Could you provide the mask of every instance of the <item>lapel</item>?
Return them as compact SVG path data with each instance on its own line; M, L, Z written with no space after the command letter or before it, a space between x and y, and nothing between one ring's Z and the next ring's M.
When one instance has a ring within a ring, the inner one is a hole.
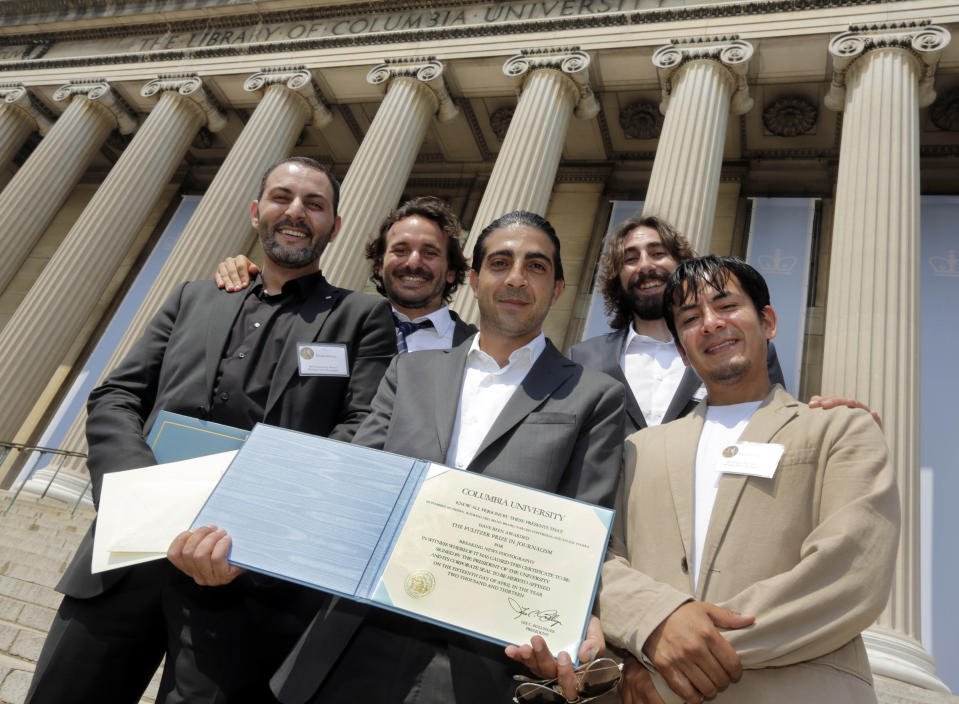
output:
M452 342L452 346L455 347L459 345L474 334L478 330L474 326L464 322L454 311L450 310L449 312L454 324L454 328Z
M700 378L691 366L687 366L679 385L666 411L662 421L664 423L674 420L682 415L683 410L687 407L692 400L695 392L701 386L702 382Z
M548 339L546 347L525 378L512 395L503 410L494 422L489 432L479 447L475 457L480 457L485 450L544 403L551 393L565 382L579 366L560 354Z
M212 394L218 368L233 327L234 322L246 299L245 293L230 293L218 289L214 294L211 311L205 322L207 329L205 353L204 359L206 391L205 397L208 401Z
M331 313L348 291L334 287L324 280L317 284L309 298L303 302L291 328L290 333L285 342L272 379L264 414L264 418L268 417L273 407L298 369L296 346L297 342L310 342L316 340L320 331ZM348 360L352 369L352 360Z
M623 384L625 392L625 411L637 429L646 428L647 424L640 408L620 365L624 346L626 341L630 324L612 333L607 334L604 338L605 347L603 351L601 369L598 369Z
M701 558L697 598L702 599L706 590L714 561L727 527L730 522L749 477L745 475L725 474L721 477L716 498L711 515ZM798 402L787 394L783 388L776 385L769 393L746 427L741 436L740 441L764 443L769 442L782 427L797 415ZM696 414L705 413L706 404L700 404L696 409ZM695 462L695 449L692 462Z
M438 461L445 462L454 428L462 386L467 355L471 346L470 342L454 346L451 350L443 350L443 355L435 360L436 367L424 381L432 386L432 404L435 410L434 424L440 449ZM455 394L450 387L451 380L455 380Z
M699 437L702 431L705 415L705 404L696 407L691 414L674 422L661 426L664 430L665 464L679 531L687 560L692 553L694 544L694 469ZM689 588L692 592L692 574L689 574Z

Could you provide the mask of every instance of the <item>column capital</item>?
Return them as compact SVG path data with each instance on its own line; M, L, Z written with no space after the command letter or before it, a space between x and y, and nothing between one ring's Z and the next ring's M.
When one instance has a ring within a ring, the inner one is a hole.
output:
M174 91L188 99L202 111L206 118L206 125L210 132L219 132L227 123L222 107L216 99L203 84L202 80L195 74L161 74L154 79L145 84L140 92L142 97L151 97L169 91Z
M517 93L521 92L528 75L538 70L552 70L561 72L570 79L579 94L574 112L575 116L582 119L591 119L599 113L599 104L589 83L588 69L590 62L589 54L574 46L556 48L523 50L506 61L503 67L504 74L517 79Z
M32 97L26 87L19 83L0 83L0 104L22 111L28 118L34 122L41 136L45 135L52 125L55 118L49 114L48 110Z
M850 25L849 30L838 35L831 40L828 47L833 63L832 85L823 103L830 109L841 112L844 108L847 73L859 58L871 51L880 50L898 50L907 52L916 59L919 70L919 108L926 107L935 101L934 76L941 54L950 41L949 31L928 21L865 25Z
M447 89L442 75L444 67L443 63L431 56L411 57L397 59L388 59L371 69L367 75L367 81L372 85L388 84L396 78L411 78L421 82L430 89L436 99L436 118L444 122L453 119L459 112Z
M754 48L752 44L742 40L735 35L709 36L685 40L671 40L670 44L659 48L653 55L652 61L658 72L662 92L661 111L665 115L673 91L676 74L683 65L692 61L714 61L724 67L734 84L731 111L738 115L744 114L752 108L753 100L749 94L746 73Z
M116 121L116 125L121 134L130 134L135 131L138 123L136 115L123 98L112 90L105 79L90 79L88 80L71 81L59 88L53 95L53 99L58 102L69 101L78 96L83 96L90 100L95 101L110 111Z
M328 125L333 119L332 113L321 97L320 91L316 85L309 70L302 66L264 68L247 78L243 86L244 90L251 92L258 92L274 85L282 85L298 95L306 101L311 113L311 123L319 128Z

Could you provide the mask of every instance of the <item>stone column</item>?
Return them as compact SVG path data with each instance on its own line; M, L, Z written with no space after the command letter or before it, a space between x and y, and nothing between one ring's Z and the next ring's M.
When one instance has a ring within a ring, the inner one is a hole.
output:
M445 86L442 75L443 64L431 57L416 57L408 59L388 60L372 69L367 76L368 83L386 86L385 96L342 184L340 212L343 226L339 236L324 254L321 264L326 277L334 284L350 289L361 289L369 277L367 263L364 256L365 243L377 228L381 220L397 205L422 144L431 117L435 115L443 122L452 119L459 113Z
M752 106L745 75L753 50L752 45L732 36L672 42L654 52L653 62L658 71L663 95L660 110L665 117L645 199L643 215L657 215L675 225L688 239L697 252L708 253L713 226L729 113L745 114Z
M520 96L467 240L466 251L470 255L481 231L496 218L514 210L525 210L545 215L554 183L571 116L589 120L598 114L599 106L588 80L589 55L575 48L553 50L525 50L506 61L503 70L506 75L517 79L517 89ZM460 288L455 295L454 307L464 319L476 323L480 314L469 285Z
M217 263L227 256L242 251L247 245L251 231L249 210L263 172L270 164L288 155L303 127L310 120L320 126L327 125L333 116L320 98L309 71L301 67L283 67L275 69L265 69L249 77L244 84L244 90L262 94L262 98L220 168L194 214L184 229L165 264L107 365L106 374L122 360L166 298L180 282L192 279L210 279ZM61 447L83 450L85 446L83 431L86 413L81 413L72 425Z
M202 124L207 123L212 132L221 129L227 122L196 76L163 76L147 84L141 92L147 97L162 93L158 103L104 180L0 335L0 388L6 389L5 402L0 407L0 437L12 437L32 409L46 383L62 361L64 351L70 347L110 281Z
M66 109L28 159L0 193L0 250L4 252L0 262L0 293L8 285L84 172L92 158L115 127L125 134L133 133L138 123L130 110L103 80L82 82L71 82L57 90L54 95L55 101L70 101ZM23 207L28 203L42 204L42 207L31 208L27 218Z
M15 83L0 83L0 165L5 165L11 161L33 131L38 130L43 137L53 124L47 113L34 102L24 85Z
M828 44L833 63L833 84L825 102L828 108L844 111L835 210L825 331L822 388L828 392L859 399L880 413L897 476L902 504L902 525L896 574L887 610L865 636L874 673L902 680L927 689L948 691L935 675L935 663L920 645L919 449L919 109L934 101L933 76L940 54L950 39L944 28L926 25L856 28L837 36Z

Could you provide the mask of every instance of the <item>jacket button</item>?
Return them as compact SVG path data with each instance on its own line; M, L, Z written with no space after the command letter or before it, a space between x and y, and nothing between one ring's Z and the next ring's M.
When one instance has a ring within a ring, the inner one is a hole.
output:
M688 573L689 570L687 558L684 555L681 560L681 568L684 573Z

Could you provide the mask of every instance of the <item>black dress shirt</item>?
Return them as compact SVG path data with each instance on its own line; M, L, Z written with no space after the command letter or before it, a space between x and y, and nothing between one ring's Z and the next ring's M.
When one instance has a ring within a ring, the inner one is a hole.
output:
M318 271L284 283L280 293L271 295L266 293L262 280L257 276L244 294L246 298L236 318L219 364L211 401L210 421L248 430L263 419L271 383L285 343L302 304L324 280L322 274Z

